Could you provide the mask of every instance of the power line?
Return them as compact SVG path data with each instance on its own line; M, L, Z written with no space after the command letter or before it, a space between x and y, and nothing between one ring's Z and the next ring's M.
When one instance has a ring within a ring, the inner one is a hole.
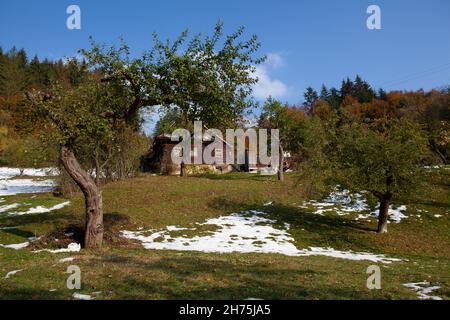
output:
M388 81L379 86L380 87L391 87L391 86L407 82L413 80L432 75L437 73L442 72L450 68L450 63L445 63L447 64L440 65L429 69L414 73L398 78L394 80Z

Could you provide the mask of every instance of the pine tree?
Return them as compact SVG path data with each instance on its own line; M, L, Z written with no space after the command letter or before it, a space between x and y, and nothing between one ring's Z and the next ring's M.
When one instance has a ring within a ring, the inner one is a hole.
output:
M381 88L378 91L378 99L382 100L387 101L387 94L385 90Z
M27 88L29 82L26 73L26 53L22 50L17 52L14 46L0 62L0 94L2 97L2 101L6 109L13 109L18 104L21 99L22 92Z
M314 105L318 99L319 98L317 92L312 87L308 87L306 90L306 92L304 94L304 107L307 112L310 112L314 106Z
M327 87L323 84L322 84L320 96L320 100L321 99L325 101L328 101L329 97L329 93Z
M34 86L40 87L41 83L41 65L39 59L37 55L36 54L30 62L29 67L29 72L30 78Z
M25 69L26 68L28 64L28 60L27 55L24 49L20 49L17 53L16 58L18 63L20 67L21 68Z
M358 75L357 74L353 87L353 91L352 96L357 99L360 103L366 103L371 102L374 97L375 99L375 93L371 86Z
M346 97L349 96L351 96L354 92L354 85L352 81L347 77L346 79L342 81L340 92L340 96L342 100Z
M341 96L339 91L335 88L333 86L330 90L330 92L329 97L327 101L332 108L337 109L338 109L342 100L341 101Z

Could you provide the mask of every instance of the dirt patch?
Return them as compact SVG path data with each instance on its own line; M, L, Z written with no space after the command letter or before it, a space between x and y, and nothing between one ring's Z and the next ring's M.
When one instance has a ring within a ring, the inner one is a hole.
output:
M66 248L71 243L80 243L83 247L84 243L84 226L78 225L71 225L65 228L56 229L47 233L31 243L30 248L31 250L54 249ZM121 237L120 230L126 226L130 226L129 217L118 213L108 213L104 215L104 245L113 247L117 247L124 248L122 247L135 248L141 246L139 242Z
M77 225L71 225L66 228L62 229L58 229L51 231L40 237L35 241L32 242L29 246L31 250L54 249L66 248L71 243L83 243L84 228Z
M130 247L128 248L142 247L138 241L132 241L121 236L121 230L125 227L131 225L129 217L123 214L117 213L108 213L104 215L104 243L113 247Z

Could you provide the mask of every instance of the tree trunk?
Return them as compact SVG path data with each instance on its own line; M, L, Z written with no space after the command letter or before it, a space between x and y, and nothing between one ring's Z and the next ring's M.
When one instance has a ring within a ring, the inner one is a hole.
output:
M280 181L284 181L284 152L283 148L280 143L279 148L279 159L278 174L278 180Z
M99 159L98 144L95 149L95 158L94 156L95 162L95 183L97 186L98 188L100 181L100 166Z
M186 177L187 175L186 170L186 166L184 162L181 162L180 175L182 177Z
M73 180L74 180L84 194L85 200L85 205L86 219L84 245L87 248L99 248L102 244L104 230L103 225L102 197L101 192L91 177L86 171L82 169L70 147L63 145L60 150L60 159L64 167Z
M378 228L377 232L380 233L387 233L387 229L388 217L391 195L389 194L384 194L380 199L380 204L378 222Z

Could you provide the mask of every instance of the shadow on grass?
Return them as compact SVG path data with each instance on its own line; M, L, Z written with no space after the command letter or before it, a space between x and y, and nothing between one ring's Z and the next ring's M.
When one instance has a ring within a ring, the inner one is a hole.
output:
M276 181L276 176L272 176L256 174L246 173L238 173L232 172L234 173L218 174L208 174L208 173L192 175L190 177L202 178L206 179L215 180L224 180L233 181L239 180L266 181Z
M29 231L20 230L19 228L10 228L12 229L8 229L0 230L4 233L17 236L28 239L34 236L34 233L33 233Z
M82 216L74 213L56 213L47 214L32 214L24 216L17 216L6 219L0 220L0 226L18 226L13 228L8 228L1 230L1 232L22 237L27 239L36 235L33 232L22 230L35 224L43 225L47 225L48 229L41 234L38 240L33 242L32 249L57 248L62 248L73 242L80 243L83 247L84 239L85 221ZM104 214L104 239L106 243L120 246L128 244L128 240L120 236L120 229L129 223L130 219L126 214L114 212Z
M249 263L250 256L228 261L223 258L192 256L164 257L160 259L149 261L133 256L114 255L107 257L95 259L92 263L105 265L106 274L113 274L105 284L107 289L103 288L95 288L104 292L98 298L107 298L111 294L114 299L241 299L251 298L274 299L354 299L367 297L368 293L363 286L356 289L352 286L334 281L328 281L334 274L324 271L313 270L309 265L299 269L299 265L286 266L282 260L275 263L255 262ZM12 285L3 288L0 292L0 299L71 299L71 292L60 290L51 293L46 289L17 287ZM110 264L114 264L115 273L106 267ZM89 292L94 290L83 286L83 292ZM82 270L89 266L85 265Z
M409 204L420 205L421 205L438 208L443 208L450 209L450 203L446 203L438 201L435 201L427 199L428 200L422 199L410 199L408 200Z
M49 292L48 289L44 290L28 288L3 288L0 292L0 300L60 300L67 299L71 296L72 292L68 292L66 289L66 294L60 290L52 292Z
M57 211L49 213L39 214L40 213L17 216L6 216L0 217L0 225L22 225L20 226L35 224L40 224L51 223L57 225L61 223L65 223L69 221L73 222L80 219L79 215L75 213L65 212L55 212Z
M106 263L123 264L123 269L128 271L124 277L112 284L113 291L120 292L127 288L127 299L139 298L143 297L169 299L243 299L252 297L266 299L304 299L337 298L342 299L359 298L365 294L354 289L333 287L323 282L329 274L327 272L314 270L308 267L301 269L294 266L290 267L257 262L249 265L248 260L249 256L244 255L241 259L226 261L222 259L211 259L199 257L177 257L163 258L153 262L146 262L134 257L110 257ZM151 274L160 274L160 277L143 277L135 274L129 267L141 270L146 270ZM316 281L322 285L315 285Z

